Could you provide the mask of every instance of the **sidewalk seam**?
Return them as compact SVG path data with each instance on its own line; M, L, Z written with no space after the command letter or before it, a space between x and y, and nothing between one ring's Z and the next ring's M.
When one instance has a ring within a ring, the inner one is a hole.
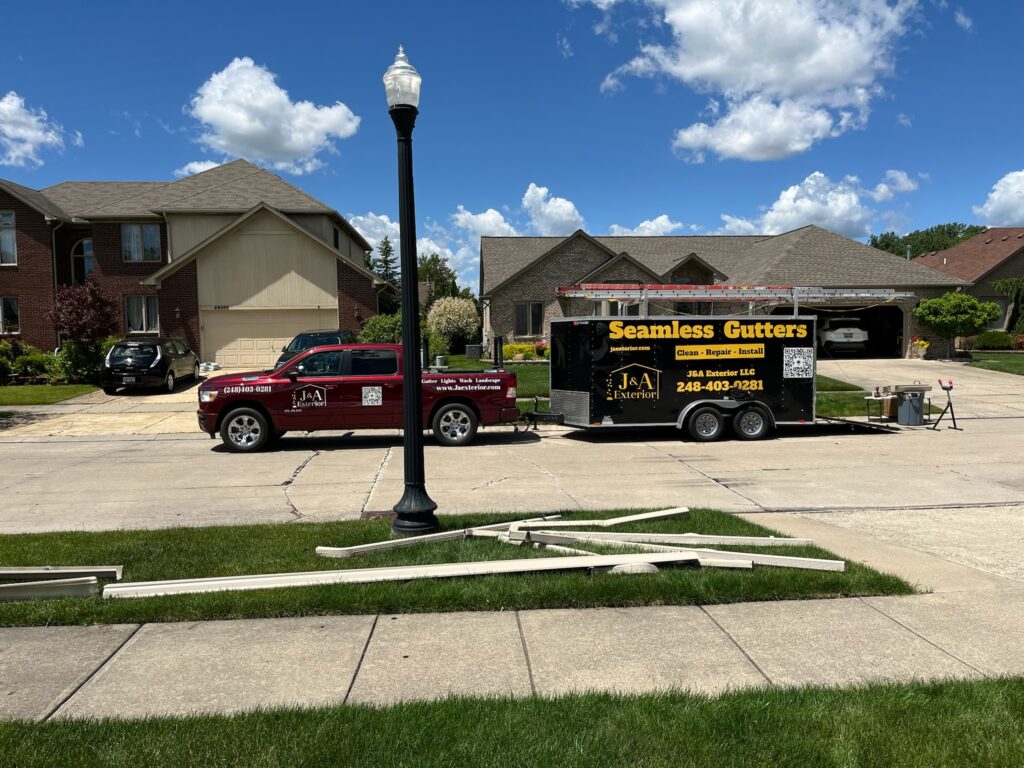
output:
M360 671L378 622L381 614L375 614L366 640L355 669L342 701L341 704L347 704L355 684Z
M705 605L697 606L725 635L760 674L770 686L775 686L775 683L750 655L726 629L707 611Z
M894 617L884 611L880 608L868 602L862 597L856 598L865 605L873 609L881 615L946 655L961 664L976 672L983 677L991 677L991 675L977 668L971 664L957 656L923 635L907 626Z
M516 610L515 613L516 622L523 650L531 693L531 697L536 697L537 693L536 688L529 651L520 617L520 611Z
M54 716L66 704L89 682L99 674L105 667L109 665L118 653L131 641L132 641L146 623L137 624L134 629L107 657L104 661L100 664L79 684L66 696L46 713L40 720L40 722L46 722Z

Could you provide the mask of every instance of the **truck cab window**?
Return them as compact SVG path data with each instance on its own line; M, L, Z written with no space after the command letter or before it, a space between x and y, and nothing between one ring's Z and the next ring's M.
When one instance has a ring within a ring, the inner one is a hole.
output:
M393 375L398 373L398 364L396 351L391 350L352 350L351 355L351 376Z
M305 377L340 376L342 351L327 351L313 354L302 360L296 367L300 375Z

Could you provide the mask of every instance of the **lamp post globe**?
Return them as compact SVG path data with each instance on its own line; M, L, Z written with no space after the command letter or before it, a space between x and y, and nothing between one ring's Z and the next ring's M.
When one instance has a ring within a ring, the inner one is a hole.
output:
M403 48L399 47L398 55L383 77L390 115L396 129L398 149L398 170L403 363L403 425L404 493L394 508L396 516L392 524L392 533L397 536L409 536L435 532L441 527L434 513L437 506L426 492L424 472L422 394L418 284L412 151L412 133L417 114L422 79L408 60Z

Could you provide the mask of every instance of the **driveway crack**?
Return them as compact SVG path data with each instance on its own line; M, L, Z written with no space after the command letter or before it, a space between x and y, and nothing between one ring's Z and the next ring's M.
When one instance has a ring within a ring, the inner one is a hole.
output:
M752 504L759 509L765 510L765 507L752 498L740 492L725 482L713 477L702 470L681 458L670 453L650 443L643 443L648 447L668 457L674 461L688 468L718 486L727 490Z
M365 497L360 512L361 516L365 515L370 500L392 456L393 448L389 445L377 469L373 479Z
M294 515L296 519L304 519L305 517L296 507L290 497L289 490L304 469L309 465L312 460L320 455L320 450L314 450L294 471L290 477L279 485L283 490L284 496L290 512Z

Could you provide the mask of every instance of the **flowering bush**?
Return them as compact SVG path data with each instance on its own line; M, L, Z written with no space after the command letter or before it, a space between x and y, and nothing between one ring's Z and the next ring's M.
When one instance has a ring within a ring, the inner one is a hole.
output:
M921 337L915 336L912 341L913 346L921 349L926 350L930 345L929 341Z
M537 359L536 345L529 343L519 343L517 344L505 344L502 348L504 358L508 361L517 359L522 360L532 360Z
M537 358L542 359L547 356L548 346L545 341L538 341L534 343L535 354Z
M446 297L435 300L426 316L426 325L432 339L437 337L438 343L449 349L452 348L456 339L465 340L475 338L480 328L480 321L475 302L468 298Z

